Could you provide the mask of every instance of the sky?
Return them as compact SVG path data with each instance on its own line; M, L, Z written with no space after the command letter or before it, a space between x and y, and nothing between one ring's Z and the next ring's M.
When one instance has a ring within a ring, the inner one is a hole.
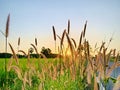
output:
M38 45L37 47L40 52L41 48L41 47L46 46L44 47L52 49L52 52L54 52L54 42L52 28L53 24L55 26L56 32L59 36L61 36L63 31L67 28L67 23L69 19L71 23L70 36L74 38L76 41L78 43L81 32L87 19L88 22L86 34L86 37L92 47L94 47L96 43L98 43L98 47L100 46L102 41L105 41L107 44L112 36L113 40L110 44L110 48L116 48L118 52L120 49L120 36L119 38L120 32L120 0L33 0L0 0L0 30L4 32L5 32L5 29L7 17L10 12L10 25L8 41L13 47L16 52L17 50L17 45L19 36L21 40L20 46L19 48L25 51L26 51L31 47L30 44L33 43L33 45L36 37L38 41ZM0 32L0 52L4 52L5 50L5 38ZM8 52L12 52L11 51L8 45ZM59 43L59 40L57 40L57 47Z

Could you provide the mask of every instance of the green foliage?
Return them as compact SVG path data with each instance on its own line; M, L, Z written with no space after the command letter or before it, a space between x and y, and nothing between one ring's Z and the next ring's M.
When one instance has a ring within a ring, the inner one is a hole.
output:
M51 55L51 49L43 47L42 48L41 53L45 55L47 58L50 53Z
M38 75L34 75L33 77L32 75L32 87L38 87L41 81L40 80L37 76Z
M5 81L6 83L5 71L4 70L0 70L0 88L4 87Z
M8 53L0 53L0 58L9 58L13 55L12 54Z
M30 48L29 49L30 54L32 54L34 50L32 47Z
M6 82L6 86L12 90L14 88L19 86L16 86L16 85L18 81L17 82L14 80L17 80L17 76L14 71L11 71L7 72L7 79L5 76L5 71L4 70L0 70L0 87L1 89L5 89L5 84Z

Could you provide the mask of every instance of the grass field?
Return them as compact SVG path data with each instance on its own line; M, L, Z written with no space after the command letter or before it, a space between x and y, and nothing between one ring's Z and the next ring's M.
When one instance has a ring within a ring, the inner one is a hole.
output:
M31 64L32 65L28 65L28 59L24 59L19 59L19 65L20 66L16 65L16 60L15 62L14 59L7 59L7 65L13 66L13 68L7 66L8 73L7 71L7 80L8 84L7 87L11 90L23 90L21 89L30 90L57 90L66 90L64 89L71 90L77 90L79 88L81 90L83 90L85 88L85 84L81 82L86 82L85 80L80 78L77 80L73 80L70 74L70 70L67 70L63 72L60 72L59 61L59 59L55 58L57 59L50 58L52 59L30 59L29 64ZM1 80L5 79L4 74L5 74L4 69L4 60L6 60L2 58L1 60L0 58L0 86L1 90L4 89L5 89L4 84L5 82ZM12 62L13 65L9 64L11 61L12 60L13 60ZM38 63L41 66L39 67L38 68ZM53 68L56 67L55 69Z
M13 58L8 58L7 61L7 71L8 69L7 75L7 79L5 79L4 74L5 74L4 65L4 58L1 58L0 61L0 88L1 90L5 89L4 85L5 81L3 80L6 80L8 84L7 87L11 90L67 90L93 90L95 87L94 83L95 85L94 77L91 78L90 81L88 79L86 75L85 76L84 74L82 78L80 73L75 73L79 71L77 71L73 73L72 68L66 65L63 65L66 63L62 61L65 58L62 58L62 60L59 58L48 58L50 59L44 58L40 58L34 59L36 58L30 58L28 62L28 58L18 59L19 61L19 65L17 65L16 60ZM116 82L116 79L112 79L114 78L110 79L114 82ZM106 83L106 85L109 85L110 83L107 84L107 82L109 82L110 77ZM107 90L111 88L111 87L106 86ZM76 70L78 70L76 65L75 64ZM60 61L62 62L60 67ZM88 82L91 82L91 84L88 84ZM69 58L68 59L69 61ZM112 84L113 86L113 83Z
M111 77L113 70L120 66L120 61L119 52L116 51L116 49L111 49L110 50L109 45L112 39L111 37L108 44L107 45L104 41L100 46L95 45L94 49L92 49L90 45L88 40L86 40L85 33L86 33L87 21L85 23L84 28L80 35L80 39L78 45L74 39L74 38L70 37L69 32L70 34L70 21L68 21L68 28L63 31L62 37L56 34L54 25L52 28L53 28L54 43L55 45L55 52L58 51L57 55L58 55L56 58L48 59L45 56L45 54L39 52L37 48L37 38L35 38L35 46L34 44L30 44L32 48L33 49L28 49L27 55L23 50L19 50L20 42L20 37L18 40L18 51L16 52L22 52L26 58L27 59L19 59L16 54L12 45L9 42L9 48L11 49L12 53L12 57L9 59L0 59L0 90L113 90L120 90L120 75L119 75L115 78ZM10 15L8 15L8 17L6 27L6 32L4 35L6 39L6 45L5 43L6 48L5 49L7 53L7 47L8 41L7 43L9 24ZM31 52L34 48L36 54L38 55L38 59L34 59L30 57ZM58 45L58 50L57 50L56 42L58 38L60 42L60 45ZM111 60L110 62L111 57L115 57L112 60L112 64L110 65ZM42 55L43 59L40 59Z
M19 58L20 67L24 69L26 68L27 60L27 58L21 58L20 60ZM55 59L52 58L46 59L41 58L39 59L44 65L44 63L51 62ZM4 64L5 58L0 58L0 69L4 69L5 64L4 66ZM38 66L37 63L38 65L38 60L34 58L29 60L31 61L29 62L34 62L34 63L37 69ZM7 63L8 63L10 59L11 61L11 58L7 58Z

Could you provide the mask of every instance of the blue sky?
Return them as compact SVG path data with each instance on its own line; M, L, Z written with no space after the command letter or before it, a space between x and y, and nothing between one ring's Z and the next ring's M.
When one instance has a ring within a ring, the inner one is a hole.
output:
M42 46L48 47L52 49L54 48L54 43L52 30L52 26L54 25L56 29L57 34L61 36L62 33L65 28L67 28L67 22L69 18L71 22L71 30L70 32L72 37L78 42L80 34L83 28L84 24L87 19L88 22L87 33L86 37L89 41L92 46L94 46L96 42L100 45L102 41L104 41L108 42L114 32L113 39L113 40L110 45L111 48L117 48L117 50L120 50L120 36L119 38L120 32L120 1L118 0L33 0L4 0L0 0L0 30L5 31L5 27L7 16L10 12L10 25L9 42L13 45L15 50L17 50L17 41L19 36L21 39L21 44L20 49L22 49L26 51L30 46L31 43L34 43L34 39L38 37L38 48L40 52L40 50ZM0 52L4 52L4 46L5 40L4 42L4 37L1 33L0 36Z

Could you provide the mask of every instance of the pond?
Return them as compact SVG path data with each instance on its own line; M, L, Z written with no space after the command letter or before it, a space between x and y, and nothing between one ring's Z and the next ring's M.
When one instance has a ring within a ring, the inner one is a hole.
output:
M118 76L119 74L120 76L120 67L118 67L114 69L111 75L111 77L117 78Z
M111 77L116 79L120 74L120 67L116 67L118 68L115 68L111 74ZM112 80L109 80L109 82L107 86L107 90L113 90L114 82L113 84ZM109 65L111 66L113 63L114 62L110 62ZM119 88L119 90L120 90L120 89Z

